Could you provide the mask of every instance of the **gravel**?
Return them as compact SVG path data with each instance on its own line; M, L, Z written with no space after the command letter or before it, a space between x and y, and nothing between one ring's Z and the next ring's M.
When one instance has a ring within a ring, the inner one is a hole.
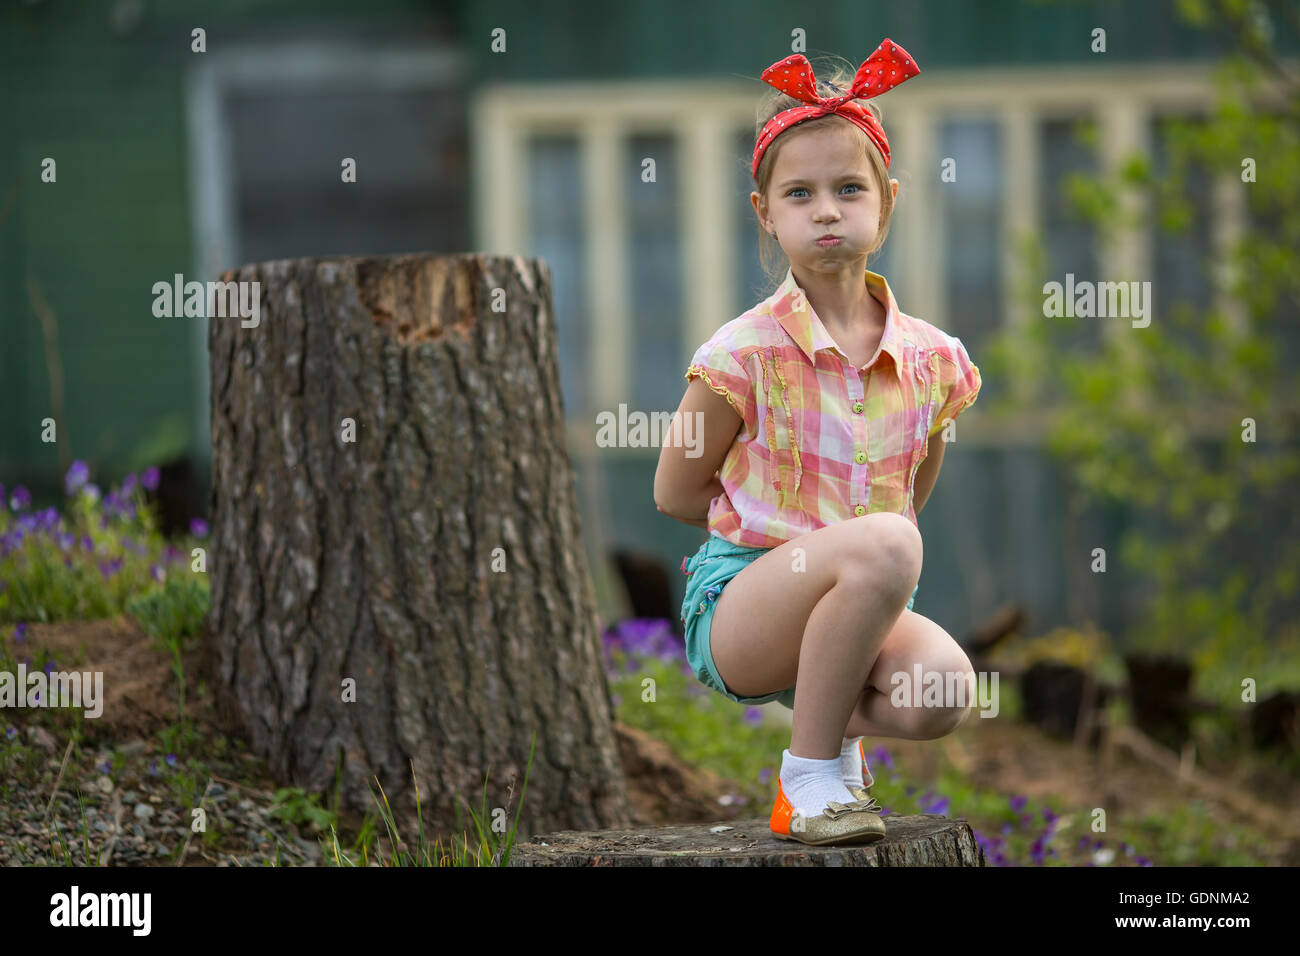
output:
M114 759L112 749L73 751L51 804L50 797L68 741L55 739L46 732L26 734L28 745L41 751L57 750L58 756L36 761L36 781L12 763L0 779L0 866L39 865L96 865L96 854L110 866L174 865L181 847L189 840L184 865L217 866L260 866L277 864L291 866L325 865L314 832L298 833L296 827L271 815L272 794L255 788L210 779L212 773L237 781L243 771L256 774L257 762L245 755L197 774L200 788L193 805L205 808L207 828L220 834L215 846L208 847L201 833L190 833L193 806L185 805L171 781L183 767L166 768L163 754L151 753L145 741L133 741L116 749L126 759L114 772L117 782L99 768ZM64 857L55 831L66 845L70 859ZM9 758L15 757L11 745L0 739L0 749L10 749Z

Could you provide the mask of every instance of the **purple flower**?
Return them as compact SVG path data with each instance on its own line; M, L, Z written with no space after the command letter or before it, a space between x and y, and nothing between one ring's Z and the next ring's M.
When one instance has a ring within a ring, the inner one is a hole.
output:
M160 565L155 564L150 566L150 573L153 578L160 583L165 580L165 573L163 569Z
M124 564L124 558L119 557L106 562L100 562L99 566L102 576L106 579L118 573L122 568Z
M950 805L950 798L946 797L936 797L936 800L928 805L922 807L922 812L942 815L946 815Z
M11 726L7 728L6 733L6 739L13 739L14 736L16 736L16 732L15 728Z
M1005 835L1010 833L1013 829L1013 825L1010 823L1004 823L1000 831Z
M1024 808L1027 802L1027 797L1022 795L1010 797L1009 802L1011 809L1017 812Z
M87 535L83 535L80 542L83 549L89 552L93 552L94 546L92 538Z
M20 485L15 488L10 499L10 506L13 511L18 512L22 511L31 505L32 499L30 493L25 487Z
M773 767L766 767L759 771L758 778L760 783L767 784L772 776L773 771Z
M54 666L54 660L52 659L46 662L44 669L44 673L48 676L52 670Z
M14 638L17 643L25 643L28 626L26 622L18 622L15 627Z
M142 486L149 491L153 491L157 489L159 484L160 474L159 469L153 465L143 470L140 481Z
M65 490L67 495L71 496L84 486L89 479L89 469L84 461L78 460L72 463L65 477Z
M92 503L98 501L101 495L99 487L92 483L87 483L82 489L83 495L87 496Z
M121 493L123 497L129 497L132 492L138 483L138 477L133 473L127 475L124 479L121 486Z
M76 542L76 537L70 533L66 532L60 532L57 537L58 542L61 550L66 552L72 548Z
M752 726L760 726L763 720L763 715L761 709L755 706L746 707L743 718L746 723Z
M158 763L155 758L149 765L149 773L152 775L158 775Z
M170 753L166 755L166 761L168 766L175 767L177 762L177 758L175 754L170 754Z
M1139 855L1136 860L1137 865L1142 866L1152 866L1153 864L1151 860L1144 856Z
M97 766L97 769L102 773L107 774L111 772L111 764L109 761L105 761Z
M1043 818L1050 824L1054 824L1060 817L1049 808L1045 807L1043 810Z
M895 765L889 752L883 745L877 745L872 751L872 757L886 769L891 771L895 769Z
M192 535L199 538L205 538L208 534L210 529L208 523L201 518L196 517L191 520L190 529Z

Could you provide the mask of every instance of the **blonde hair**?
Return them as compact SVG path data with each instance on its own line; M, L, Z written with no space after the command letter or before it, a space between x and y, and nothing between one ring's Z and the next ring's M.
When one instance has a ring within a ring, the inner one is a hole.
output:
M756 191L766 200L775 163L783 145L791 134L830 123L839 124L853 131L859 138L872 169L881 197L881 216L876 243L868 252L868 259L879 252L887 236L895 202L889 183L888 169L880 152L861 129L843 117L830 114L811 120L806 120L775 138L765 151L755 174ZM843 95L850 87L857 69L841 58L819 58L832 66L812 69L815 76L828 78L817 80L817 92L822 97ZM785 257L777 241L758 223L760 261L774 288L784 277L785 268L779 264ZM807 104L773 88L758 106L755 129L755 141L771 117L787 109ZM883 117L874 101L854 100L873 114L878 121Z

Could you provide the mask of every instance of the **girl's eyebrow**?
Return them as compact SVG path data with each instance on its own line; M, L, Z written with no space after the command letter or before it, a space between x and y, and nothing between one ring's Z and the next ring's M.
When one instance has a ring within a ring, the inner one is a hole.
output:
M776 187L779 189L792 185L802 183L810 182L812 181L800 178L794 178L784 181ZM840 180L857 179L866 179L865 174L857 173L844 173L835 178Z

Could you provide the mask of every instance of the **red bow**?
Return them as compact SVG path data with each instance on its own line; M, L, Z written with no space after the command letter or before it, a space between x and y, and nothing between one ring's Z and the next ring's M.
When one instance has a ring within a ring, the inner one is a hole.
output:
M872 98L919 74L920 70L906 50L886 37L874 52L860 65L849 91L841 96L824 97L818 96L811 64L801 53L774 62L761 75L762 80L777 89L811 105L794 107L777 114L765 125L755 145L752 169L755 178L763 153L778 134L800 122L833 113L841 115L863 129L880 151L887 169L890 161L889 147L883 129L870 110L852 100Z

